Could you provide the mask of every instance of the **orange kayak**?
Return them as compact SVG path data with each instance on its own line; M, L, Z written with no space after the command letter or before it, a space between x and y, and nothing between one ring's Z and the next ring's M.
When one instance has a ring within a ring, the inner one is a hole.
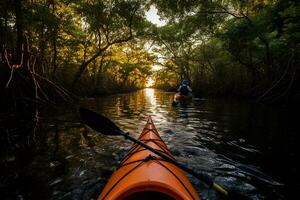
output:
M178 93L177 92L174 96L174 102L187 103L191 101L193 97L192 96L191 94L186 96L182 95L181 95Z
M200 198L192 185L182 170L173 164L162 159L162 158L141 146L135 143L131 148L128 153L123 159L119 167L112 175L97 200L145 200L149 199L162 200L200 200ZM150 116L147 123L140 136L139 140L143 142L173 159L171 152L161 138L156 129Z

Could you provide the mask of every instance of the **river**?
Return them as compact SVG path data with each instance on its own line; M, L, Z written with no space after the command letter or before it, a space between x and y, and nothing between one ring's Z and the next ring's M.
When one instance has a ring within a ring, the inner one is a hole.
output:
M196 171L200 171L214 177L215 182L232 190L246 194L255 199L296 199L297 191L300 187L299 174L299 155L298 151L299 118L295 117L298 112L297 108L293 110L268 106L246 101L213 99L204 99L194 98L191 103L184 105L172 106L173 93L164 92L153 89L145 89L134 93L113 95L106 97L87 99L82 100L80 105L101 113L113 120L122 130L128 131L137 138L145 125L147 116L151 115L155 125L164 140L177 160ZM81 123L78 113L78 107L71 105L66 105L53 108L46 108L40 110L39 127L34 134L38 137L34 150L30 152L30 157L16 173L18 177L9 190L18 199L95 199L120 160L133 143L121 137L110 137L99 134L86 127ZM205 199L215 200L220 199L217 193L193 177L188 175L200 195ZM12 196L6 194L7 199Z

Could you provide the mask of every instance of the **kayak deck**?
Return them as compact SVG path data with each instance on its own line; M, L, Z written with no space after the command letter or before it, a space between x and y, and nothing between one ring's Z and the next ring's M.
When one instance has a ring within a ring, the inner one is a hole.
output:
M200 198L191 184L181 169L180 169L173 164L164 160L159 156L145 148L137 144L133 144L127 155L123 159L120 165L111 177L98 198L98 200L118 200L151 199L159 200L159 199L191 200L189 199L200 200ZM155 127L151 118L149 116L147 123L140 136L139 140L151 147L161 152L170 158L174 159L166 144L162 140Z

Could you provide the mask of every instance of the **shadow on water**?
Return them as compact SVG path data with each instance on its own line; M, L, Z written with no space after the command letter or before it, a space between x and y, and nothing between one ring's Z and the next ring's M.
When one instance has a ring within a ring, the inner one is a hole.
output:
M163 139L177 159L196 171L201 171L215 177L215 181L226 187L249 195L254 199L294 199L300 182L294 177L299 176L298 151L297 145L299 129L296 116L296 110L291 111L286 109L272 108L248 102L205 99L195 99L189 104L184 105L172 106L173 94L151 89L146 89L135 93L117 95L96 99L84 99L81 104L105 115L114 121L123 129L130 132L137 138L145 123L148 115L152 115L155 124ZM31 153L25 153L21 156L26 158L27 162L20 161L20 169L15 169L15 178L12 184L6 184L1 179L0 186L0 191L7 191L3 199L95 199L111 174L132 144L121 137L109 137L100 135L82 125L79 118L77 109L71 106L64 106L56 109L45 109L41 111L40 126L37 133L38 138ZM218 194L194 178L189 176L201 196L205 199L219 199ZM19 162L17 157L10 162ZM8 179L5 174L0 177Z

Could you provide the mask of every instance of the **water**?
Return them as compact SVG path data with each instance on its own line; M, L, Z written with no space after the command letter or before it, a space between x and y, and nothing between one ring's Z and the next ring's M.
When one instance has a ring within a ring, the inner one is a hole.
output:
M171 105L173 94L151 89L146 89L135 93L118 95L103 98L82 100L81 105L101 113L113 120L121 129L131 132L137 138L145 124L148 115L151 115L157 129L177 160L196 171L200 171L211 175L220 185L248 195L255 199L297 199L296 194L300 184L296 177L299 176L298 151L298 145L299 121L296 117L297 110L290 111L285 109L273 108L248 102L204 99L194 98L190 105L179 105L175 107ZM80 121L77 109L73 106L64 106L53 109L42 109L40 115L39 128L35 134L37 138L35 148L31 152L21 168L17 170L15 181L7 187L5 197L17 199L95 199L120 160L126 153L132 143L121 137L109 137L101 135L84 126ZM205 199L220 199L217 193L190 175L189 177L199 194Z

